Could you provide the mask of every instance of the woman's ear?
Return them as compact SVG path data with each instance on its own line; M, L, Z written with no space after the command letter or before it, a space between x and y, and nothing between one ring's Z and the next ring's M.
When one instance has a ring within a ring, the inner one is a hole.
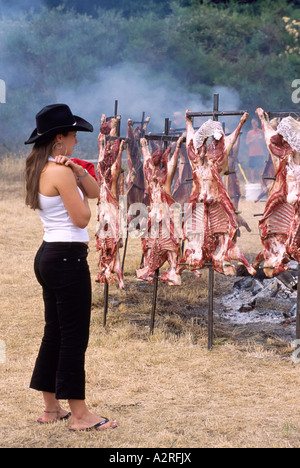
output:
M63 135L62 134L58 134L55 136L55 140L53 140L57 143L61 143L63 139Z

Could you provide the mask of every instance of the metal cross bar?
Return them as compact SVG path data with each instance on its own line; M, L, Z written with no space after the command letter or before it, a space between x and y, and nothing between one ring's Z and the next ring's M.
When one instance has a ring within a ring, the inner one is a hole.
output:
M132 140L128 139L130 138L124 137L119 136L121 135L117 136L112 136L108 135L107 137L106 135L106 140L110 141L114 141L119 139L123 140L127 143L128 143Z
M214 116L218 117L223 116L235 116L242 115L247 111L241 110L239 111L227 111L207 112L187 112L186 116L187 115L189 117L203 117Z
M266 112L270 119L272 119L278 117L282 118L290 116L294 117L296 119L300 117L300 111L268 111L270 112Z
M158 141L163 142L164 150L168 149L167 148L167 143L170 142L177 142L179 138L179 136L174 134L172 131L173 135L169 135L169 118L165 118L165 128L163 133L159 133L147 135L145 135L145 139L147 140ZM187 141L186 140L185 136L183 141ZM186 130L185 128L184 131Z
M180 134L186 132L186 128L177 128L173 129L170 129L170 134Z
M179 136L174 136L163 134L159 135L158 134L154 135L145 135L145 139L150 140L162 141L163 143L172 142L177 142Z
M106 117L105 121L108 122L112 119L115 118L119 119L120 121L121 117L120 115L112 115L107 117Z
M245 110L227 111L220 111L219 108L219 94L214 94L213 103L213 111L211 112L207 111L203 112L187 112L187 117L207 117L212 116L213 120L217 121L219 117L224 116L235 116L242 115L246 112Z

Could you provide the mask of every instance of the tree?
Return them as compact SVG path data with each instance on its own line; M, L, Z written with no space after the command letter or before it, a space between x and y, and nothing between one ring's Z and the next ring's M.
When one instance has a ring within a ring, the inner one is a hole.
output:
M46 7L53 8L60 6L63 6L65 10L74 10L82 14L87 14L96 16L98 9L111 10L115 10L122 13L125 18L140 16L148 12L154 11L158 14L164 16L170 13L170 6L171 0L149 0L146 2L138 2L135 0L113 0L91 0L84 2L81 0L45 0Z
M300 65L297 16L299 11L285 0L257 1L261 9L250 15L250 5L232 1L222 6L208 0L201 2L196 0L165 2L154 0L141 5L145 12L137 17L139 11L133 9L137 2L132 0L122 3L129 11L114 9L104 0L97 2L72 2L73 9L69 9L65 0L65 6L55 6L59 0L46 0L50 6L6 17L0 17L0 79L5 81L7 89L7 104L0 106L1 141L15 141L18 135L30 132L33 113L54 99L58 90L76 90L84 84L89 87L96 83L101 70L129 63L130 73L147 68L149 84L153 77L187 92L209 97L213 86L225 86L234 89L240 96L241 106L251 112L258 106L275 109L280 107L281 101L285 108L295 108L296 104L291 101L292 83L298 76ZM90 15L75 10L79 6L99 7ZM158 9L159 3L161 8L167 4L170 11ZM118 6L118 1L111 2L114 7Z

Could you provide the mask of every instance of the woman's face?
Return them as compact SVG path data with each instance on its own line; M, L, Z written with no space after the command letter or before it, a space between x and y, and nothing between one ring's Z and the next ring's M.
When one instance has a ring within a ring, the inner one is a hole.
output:
M68 156L72 156L74 149L75 145L78 143L77 136L77 131L72 131L74 132L70 132L65 136L61 134L56 136L56 152L59 152L59 155Z

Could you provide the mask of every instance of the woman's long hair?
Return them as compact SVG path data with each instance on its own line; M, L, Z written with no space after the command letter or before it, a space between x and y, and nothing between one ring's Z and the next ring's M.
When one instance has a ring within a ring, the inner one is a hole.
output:
M24 174L25 180L25 189L26 191L25 202L32 210L41 209L39 201L39 186L41 174L45 167L48 161L49 155L51 157L54 140L53 142L53 138L50 142L38 143L35 144L31 152L28 156L26 160L25 170Z

